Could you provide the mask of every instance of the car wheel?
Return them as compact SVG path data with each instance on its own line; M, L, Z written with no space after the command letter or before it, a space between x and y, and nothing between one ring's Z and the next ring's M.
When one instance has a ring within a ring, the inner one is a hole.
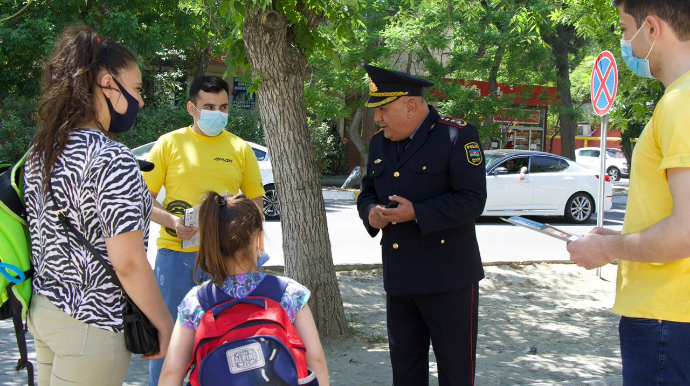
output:
M582 223L586 223L591 217L594 212L594 201L587 193L575 193L568 201L565 210L564 217L570 222L581 224Z
M611 181L616 181L620 180L621 176L620 170L618 168L614 167L610 167L607 171L607 173L609 176Z
M262 198L263 198L263 212L266 220L274 220L279 219L280 215L280 206L276 190L274 184L269 184L264 187L265 193Z

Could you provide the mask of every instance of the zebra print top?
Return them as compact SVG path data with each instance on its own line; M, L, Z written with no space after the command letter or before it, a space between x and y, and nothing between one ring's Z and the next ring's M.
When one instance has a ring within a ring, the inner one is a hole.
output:
M123 145L111 140L99 130L79 129L71 133L63 153L58 157L51 180L58 206L63 210L73 226L108 260L105 239L136 230L143 230L143 244L147 246L152 199L138 168L137 162L130 150ZM56 306L77 320L112 332L122 332L124 299L99 261L77 240L76 236L58 223L50 196L41 183L42 159L35 162L27 161L25 167L25 190L26 212L32 248L32 262L36 271L33 281L34 292L45 296Z

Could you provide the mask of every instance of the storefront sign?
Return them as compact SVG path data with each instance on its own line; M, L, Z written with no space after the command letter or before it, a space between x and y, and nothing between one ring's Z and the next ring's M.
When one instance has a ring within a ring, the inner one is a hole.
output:
M245 109L254 109L256 104L256 93L250 95L247 84L236 79L233 82L233 100L232 105L234 108Z
M541 121L541 115L539 110L523 110L518 114L522 117L518 118L513 117L509 109L503 109L502 113L495 114L494 119L495 122L507 123L522 124L539 124Z

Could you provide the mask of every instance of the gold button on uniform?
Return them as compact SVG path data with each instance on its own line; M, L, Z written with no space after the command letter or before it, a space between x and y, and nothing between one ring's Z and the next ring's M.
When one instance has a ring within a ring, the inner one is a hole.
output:
M423 165L422 170L426 170L427 168L428 167L424 166Z
M396 225L398 223L396 222L392 222L392 225Z
M400 246L396 243L395 243L391 246L393 246L393 249L398 249L399 247Z
M396 171L397 172L394 172L393 176L397 178L398 177L400 176L400 173Z
M441 244L445 244L445 240L443 238L441 241Z

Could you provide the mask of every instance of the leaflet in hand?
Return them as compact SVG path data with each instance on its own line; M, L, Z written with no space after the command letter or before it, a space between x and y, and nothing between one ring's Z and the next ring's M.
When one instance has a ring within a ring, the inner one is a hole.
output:
M574 241L582 237L581 235L573 234L562 230L547 224L545 224L518 216L513 216L509 218L500 218L503 220L512 224L522 226L535 231L569 242Z
M198 227L199 221L198 213L200 208L200 204L196 206L191 208L186 209L184 215L184 225L187 227ZM181 245L182 249L186 249L196 247L200 245L200 236L198 230L193 237L187 240L181 240Z

